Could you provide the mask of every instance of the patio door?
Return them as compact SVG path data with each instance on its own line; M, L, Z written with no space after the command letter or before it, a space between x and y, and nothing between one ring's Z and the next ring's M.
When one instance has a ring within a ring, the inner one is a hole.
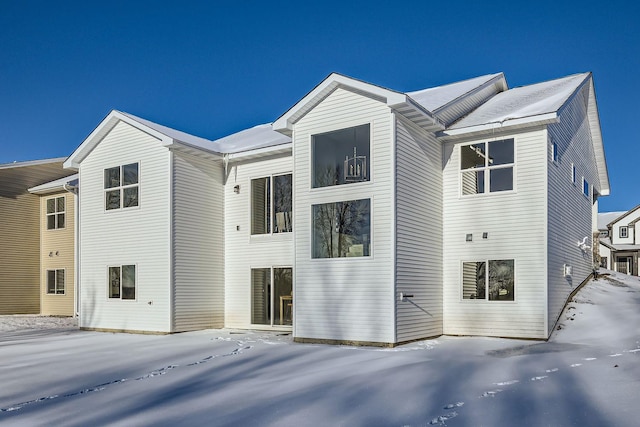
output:
M270 268L261 268L251 269L251 323L258 325L281 326L291 326L293 313L292 278L292 267L272 267Z
M622 257L618 257L616 258L617 270L618 272L626 274L632 274L633 257L623 256Z

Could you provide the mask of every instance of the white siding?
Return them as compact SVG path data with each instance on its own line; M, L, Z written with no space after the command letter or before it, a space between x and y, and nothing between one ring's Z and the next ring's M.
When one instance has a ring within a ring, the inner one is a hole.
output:
M405 302L397 301L397 341L400 342L442 334L442 190L442 152L441 143L431 134L425 132L403 120L398 119L396 126L396 272L397 292L414 295Z
M173 332L211 328L224 326L224 212L223 171L222 162L199 158L178 152L173 152L173 216L173 311Z
M81 299L80 327L140 331L170 332L171 326L170 303L170 202L169 196L170 180L170 154L155 138L123 122L119 122L83 161L80 168L80 201ZM108 211L104 210L104 169L139 161L139 207ZM136 264L136 301L124 301L108 298L107 289L108 266L124 265Z
M389 343L396 342L395 325L393 184L393 152L392 135L394 123L390 110L381 102L338 88L294 125L294 211L295 245L294 295L295 301L294 338ZM367 123L371 124L371 181L367 182L311 189L310 141L312 135ZM371 199L371 228L372 256L356 258L311 259L312 226L311 221L312 205L359 199Z
M475 139L464 142L479 142L508 138L515 138L514 191L461 197L460 192L460 143L447 142L444 147L443 195L444 239L444 334L450 334L540 338L546 338L546 257L546 163L547 143L545 130L534 130L517 134L494 135L488 139ZM479 261L491 260L515 259L515 301L483 301L462 299L462 261ZM473 242L465 242L466 234L473 234ZM488 233L488 239L481 239L484 232Z
M549 125L548 130L549 140L548 147L554 142L558 147L558 162L552 162L550 153L547 157L548 167L548 281L549 292L548 335L551 331L560 314L571 291L587 278L593 267L591 249L582 251L577 245L587 236L586 244L591 248L593 234L592 197L583 195L582 176L588 181L591 195L598 184L598 177L587 115L588 85L561 111L559 123ZM572 277L563 277L563 264L572 266ZM571 182L571 168L572 162L576 168L576 185Z
M611 250L607 247L601 244L599 246L599 253L600 257L605 257L607 258L607 262L605 267L603 268L609 269L613 269L613 263Z
M225 327L246 328L251 327L251 268L293 267L293 233L284 233L269 235L259 235L251 236L251 179L284 174L292 172L292 157L287 154L237 163L231 163L225 187L225 249L226 253L225 266L226 275L225 288ZM239 192L235 193L233 188L239 185ZM295 221L292 229L296 232Z
M636 226L637 222L633 223L640 218L640 209L634 209L618 221L612 224L611 237L612 242L614 245L623 244L625 245L640 244L640 239L637 238L636 233ZM620 227L624 226L627 226L627 238L620 238Z

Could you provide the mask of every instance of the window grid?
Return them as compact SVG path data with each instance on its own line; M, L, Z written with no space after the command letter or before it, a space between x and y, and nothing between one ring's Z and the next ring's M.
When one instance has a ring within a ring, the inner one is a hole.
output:
M61 197L50 198L46 200L46 212L47 230L61 229L65 228L66 210L65 196L59 196Z
M104 172L105 210L113 210L122 209L139 206L139 163L132 163L105 169Z
M65 269L51 269L46 271L47 275L47 294L52 295L65 295Z

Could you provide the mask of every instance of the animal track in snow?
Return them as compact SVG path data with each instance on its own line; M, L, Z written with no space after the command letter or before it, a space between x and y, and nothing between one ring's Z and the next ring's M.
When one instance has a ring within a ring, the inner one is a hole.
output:
M443 415L437 417L433 419L429 422L429 424L434 425L438 424L443 425L445 425L445 422L450 419L455 417L458 416L457 412L453 411L453 412Z
M484 392L480 397L493 397L497 394L503 391L502 389L495 389L497 390L492 390Z
M535 376L537 377L533 377L532 376L531 381L539 381L549 377L545 376Z
M588 357L590 358L585 358L582 360L589 361L597 360L597 358L593 357L592 357Z
M570 367L578 367L583 365L580 363L573 363L575 364L571 364Z
M618 357L623 355L620 353L615 353L617 354L612 354L608 356L610 357Z
M519 380L509 380L509 381L494 383L494 385L501 386L511 385L519 382Z
M443 408L445 409L452 409L456 407L460 407L464 405L464 402L455 402L457 403L452 403L448 404Z
M553 369L548 369L544 372L550 373L557 372L558 370L558 368L551 368Z

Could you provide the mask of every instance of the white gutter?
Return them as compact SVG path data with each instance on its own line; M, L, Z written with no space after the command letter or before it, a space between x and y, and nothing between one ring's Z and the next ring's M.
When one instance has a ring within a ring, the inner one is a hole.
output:
M79 318L80 311L79 302L80 301L79 294L79 286L78 288L80 270L79 267L80 263L79 262L79 242L78 238L79 234L79 225L80 221L79 208L78 186L68 185L70 184L64 184L63 189L68 192L72 193L74 196L74 207L75 211L74 226L74 317Z

